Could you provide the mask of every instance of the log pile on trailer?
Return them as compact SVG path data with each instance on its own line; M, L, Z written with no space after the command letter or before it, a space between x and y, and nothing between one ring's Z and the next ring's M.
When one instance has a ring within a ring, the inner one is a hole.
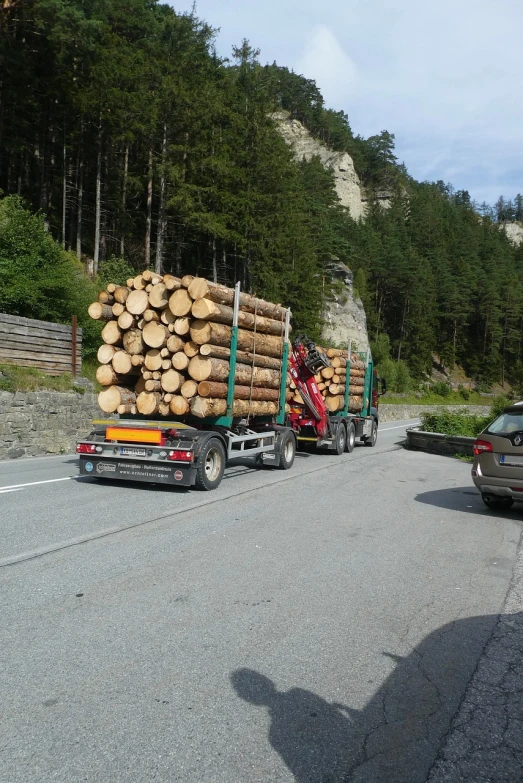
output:
M217 417L225 414L228 406L228 383L231 367L231 345L233 341L234 289L189 275L179 278L169 274L161 276L146 270L122 286L110 284L89 307L90 317L105 322L102 332L103 343L98 350L99 367L96 376L103 388L98 397L100 408L107 413L177 416L192 415L199 418ZM238 327L236 335L234 402L231 409L234 416L273 416L279 413L287 309L242 292L239 296ZM293 395L287 390L288 400Z
M329 412L333 414L344 409L345 403L347 372L347 365L349 361L348 350L336 349L326 349L317 345L319 350L327 356L332 366L323 368L315 377L318 388L325 400L325 404ZM366 365L359 353L352 352L350 357L349 378L349 388L348 411L352 413L359 413L364 407L363 396L364 392ZM302 404L303 401L293 382L291 382L292 402Z

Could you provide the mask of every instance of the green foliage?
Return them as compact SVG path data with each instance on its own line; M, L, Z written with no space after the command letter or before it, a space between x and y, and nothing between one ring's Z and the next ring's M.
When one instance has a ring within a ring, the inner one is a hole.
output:
M134 277L136 273L125 259L113 256L103 261L100 266L98 272L97 286L104 289L108 283L114 283L118 285L125 285L128 278Z
M17 392L15 391L28 392L46 390L66 392L69 391L75 391L83 395L86 391L83 387L76 385L70 373L63 373L57 376L51 376L42 371L35 368L27 367L21 367L9 364L0 364L0 391Z
M446 382L443 381L432 384L430 390L432 393L445 398L449 397L451 393L451 387Z
M492 416L479 416L469 415L465 412L461 413L444 410L437 413L425 413L421 415L422 424L421 429L428 432L436 432L449 435L458 435L468 437L477 437L482 431L492 420Z

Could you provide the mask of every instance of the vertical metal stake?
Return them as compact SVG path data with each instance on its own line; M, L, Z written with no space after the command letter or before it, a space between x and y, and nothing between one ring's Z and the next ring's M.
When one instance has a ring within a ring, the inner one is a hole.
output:
M352 344L352 340L350 340L348 346L348 354L346 370L346 383L345 396L343 416L347 416L349 411L350 387L350 376L351 362Z
M287 309L285 323L284 342L281 371L280 391L279 410L276 423L282 426L285 422L286 390L287 374L289 347L289 337L291 313L290 309Z
M233 320L231 340L230 361L230 370L228 382L227 403L227 416L229 420L227 427L232 424L233 413L234 395L235 375L237 354L238 332L238 320L241 283L237 282L235 290L233 313Z

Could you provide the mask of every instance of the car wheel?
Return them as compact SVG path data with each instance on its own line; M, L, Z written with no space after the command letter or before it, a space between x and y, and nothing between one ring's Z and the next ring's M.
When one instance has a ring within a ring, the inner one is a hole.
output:
M346 445L345 449L347 453L351 453L355 446L355 440L356 438L355 433L355 429L354 425L351 421L347 427L347 432Z
M486 507L492 510L507 510L511 508L514 502L512 498L508 497L502 497L489 494L482 494L482 499Z
M377 423L374 419L372 423L372 428L370 436L365 437L364 442L365 446L372 447L376 445L378 433L378 428Z
M225 468L225 450L221 441L215 438L211 438L204 445L198 459L195 483L196 488L202 490L207 491L212 490L218 487L222 480Z

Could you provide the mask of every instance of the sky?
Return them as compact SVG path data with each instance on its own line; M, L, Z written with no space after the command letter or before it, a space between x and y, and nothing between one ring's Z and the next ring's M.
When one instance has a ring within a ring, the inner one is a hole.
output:
M456 189L467 189L475 200L493 204L501 194L510 199L523 191L523 99L521 85L523 70L523 0L331 0L327 3L316 0L196 0L196 15L217 29L216 49L225 58L244 37L261 50L260 62L276 62L316 81L329 108L346 111L353 133L367 137L386 129L395 134L397 160L405 163L410 174L419 180L451 182ZM179 12L191 11L192 0L171 0L170 4Z

